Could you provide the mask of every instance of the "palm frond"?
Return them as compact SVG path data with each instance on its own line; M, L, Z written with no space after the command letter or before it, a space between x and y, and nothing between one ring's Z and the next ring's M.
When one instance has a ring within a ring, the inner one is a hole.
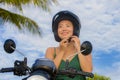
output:
M11 12L4 9L0 8L0 16L3 20L5 22L10 22L14 24L19 28L17 29L21 29L20 30L24 28L27 28L30 32L40 34L39 30L39 26L36 24L38 23L36 23L32 20L24 16L17 14Z
M49 11L50 9L49 10L49 6L53 1L53 3L57 3L57 1L55 0L0 0L0 4L1 3L9 5L12 5L17 8L21 11L22 11L22 5L30 4L34 4L36 6L40 7L44 10L45 10Z

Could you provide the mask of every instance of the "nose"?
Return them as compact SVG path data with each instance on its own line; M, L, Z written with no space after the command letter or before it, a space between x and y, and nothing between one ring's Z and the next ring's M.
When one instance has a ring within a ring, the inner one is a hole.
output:
M66 31L67 30L65 26L63 26L62 29L64 31Z

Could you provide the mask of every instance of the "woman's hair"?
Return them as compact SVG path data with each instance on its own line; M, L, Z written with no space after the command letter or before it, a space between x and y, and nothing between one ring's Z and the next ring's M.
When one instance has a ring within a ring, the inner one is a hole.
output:
M79 37L81 25L80 22L79 17L73 13L69 11L61 11L56 14L55 15L52 20L52 30L54 34L55 40L59 42L61 41L60 37L58 35L58 26L59 22L63 20L67 20L71 21L74 27L73 34L74 35Z

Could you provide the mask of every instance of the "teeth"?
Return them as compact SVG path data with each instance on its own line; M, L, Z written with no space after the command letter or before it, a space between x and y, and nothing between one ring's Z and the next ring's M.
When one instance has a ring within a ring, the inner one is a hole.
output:
M62 34L67 34L67 32L63 32Z
M61 33L64 34L68 34L66 33Z

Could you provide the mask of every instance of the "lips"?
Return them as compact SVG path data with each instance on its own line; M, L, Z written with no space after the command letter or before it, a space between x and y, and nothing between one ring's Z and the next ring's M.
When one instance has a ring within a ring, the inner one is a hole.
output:
M66 36L64 35L68 35L68 32L62 32L61 35Z

